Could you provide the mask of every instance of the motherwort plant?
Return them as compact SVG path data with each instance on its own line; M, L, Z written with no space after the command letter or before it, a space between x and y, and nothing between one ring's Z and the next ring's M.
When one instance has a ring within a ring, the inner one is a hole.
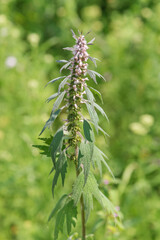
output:
M73 57L68 61L64 60L57 61L64 64L60 71L60 72L64 69L68 69L69 75L67 76L60 76L50 81L47 85L55 82L61 80L59 85L58 92L54 94L47 99L48 102L56 98L49 120L46 123L40 134L41 135L46 128L50 128L57 117L61 112L66 113L66 118L63 125L57 131L54 136L47 138L41 138L45 143L46 145L36 146L43 150L42 153L52 158L53 165L51 171L53 175L52 192L54 197L55 187L60 176L62 181L62 185L64 185L66 175L68 171L68 166L73 164L75 167L76 176L71 187L69 193L65 193L59 200L50 215L49 220L55 216L55 222L54 239L58 239L58 235L60 231L62 232L66 230L69 238L70 236L72 224L75 228L77 215L77 207L80 202L81 210L82 240L86 239L86 223L93 207L93 197L97 199L102 206L108 212L108 216L115 217L116 210L109 200L100 190L93 171L96 167L99 169L100 174L102 174L102 163L106 166L109 172L112 173L108 165L105 160L106 156L95 144L94 131L97 135L98 131L106 134L104 130L98 125L99 119L96 110L98 110L108 121L107 116L103 110L95 101L95 94L102 100L100 92L92 87L88 84L91 78L97 85L96 77L104 79L102 75L88 68L88 63L90 60L96 65L96 58L92 58L87 51L89 46L93 44L94 39L87 43L85 36L79 32L79 36L76 36L72 30L73 37L77 43L72 47L63 48L72 52ZM84 115L86 109L88 111L89 115Z

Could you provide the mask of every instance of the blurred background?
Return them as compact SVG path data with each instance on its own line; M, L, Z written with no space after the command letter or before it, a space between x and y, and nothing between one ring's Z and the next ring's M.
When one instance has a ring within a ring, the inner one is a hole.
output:
M103 107L111 121L108 125L100 115L101 126L109 133L110 137L106 141L102 135L97 136L97 145L110 157L108 162L117 178L115 182L104 168L102 180L97 176L101 189L107 194L121 213L124 230L115 226L113 222L95 201L94 206L95 211L91 215L87 228L87 233L95 233L95 239L124 240L160 240L160 203L159 199L160 189L160 113L159 109L160 99L160 2L156 0L85 0L45 0L1 0L0 15L0 133L0 240L53 240L54 221L48 224L47 219L52 209L59 198L72 184L73 175L71 169L68 175L69 184L63 189L60 184L54 200L51 193L52 176L48 176L51 168L51 160L41 155L37 149L32 147L33 144L40 144L38 136L45 122L49 117L53 102L45 103L46 98L57 90L58 82L44 89L45 84L50 80L59 76L60 65L55 60L70 58L71 54L61 49L75 44L70 31L71 27L76 33L78 28L85 33L91 30L86 40L96 37L95 45L89 49L89 53L100 60L97 71L104 75L107 80L105 83L99 78L98 90L102 93L104 100ZM53 132L62 122L58 119L53 127ZM43 136L49 136L50 132L47 129ZM80 229L78 221L76 231ZM63 234L59 239L66 239ZM95 87L93 81L91 85Z

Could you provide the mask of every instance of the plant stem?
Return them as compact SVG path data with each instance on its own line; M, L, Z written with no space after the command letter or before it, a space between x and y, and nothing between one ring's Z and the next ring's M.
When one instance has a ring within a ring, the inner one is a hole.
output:
M81 211L81 218L82 234L82 240L85 240L86 238L86 231L85 218L84 203L83 195L82 194L80 199ZM78 147L77 145L75 150L76 160L76 172L77 178L80 173L78 167Z
M85 240L86 238L86 230L85 221L85 217L84 204L83 195L81 195L80 204L81 202L81 215L82 229L82 240Z

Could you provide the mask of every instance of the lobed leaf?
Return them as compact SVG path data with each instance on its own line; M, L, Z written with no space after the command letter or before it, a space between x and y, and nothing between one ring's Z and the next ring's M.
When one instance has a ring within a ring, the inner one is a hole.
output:
M48 219L48 221L50 221L58 211L59 209L63 208L63 207L68 196L67 194L64 194L59 200L56 205L53 209Z
M98 123L99 119L97 114L93 106L86 102L87 103L85 103L89 113L91 120L94 125L97 132L98 132Z
M64 185L65 173L66 175L67 169L67 159L64 151L62 152L61 152L55 165L55 173L52 184L52 193L54 197L54 189L56 185L60 174L61 174L62 181L62 185Z
M76 179L76 180L73 186L73 193L72 191L73 196L74 204L77 205L80 199L84 185L84 179L83 172L81 172Z
M52 112L49 119L48 119L43 128L39 135L40 136L44 131L48 126L48 129L57 117L60 111L62 110L58 109L56 112Z
M103 157L104 155L107 159L107 157L98 147L94 146L93 159L94 162L96 162L97 166L101 167L100 166L99 160L100 161L106 166L106 167L114 179L114 175L106 161L105 161ZM101 174L101 169L99 169L99 170Z
M56 132L55 136L54 136L50 146L51 155L53 164L56 168L55 162L56 158L56 156L57 152L60 151L61 147L62 147L63 137L63 129L61 128Z
M79 162L83 164L84 172L84 184L86 184L89 173L91 160L92 160L93 150L92 143L85 143L81 142L79 150Z
M109 123L109 120L106 114L102 108L97 104L94 102L94 107L95 107L100 111L103 116L105 116L105 117Z
M67 232L69 234L70 234L72 225L75 227L76 221L75 223L75 218L77 218L77 209L74 205L74 203L72 199L69 199L65 204L58 212L56 218L55 228L54 233L54 240L57 240L60 231L63 232L64 221L65 222L66 220Z

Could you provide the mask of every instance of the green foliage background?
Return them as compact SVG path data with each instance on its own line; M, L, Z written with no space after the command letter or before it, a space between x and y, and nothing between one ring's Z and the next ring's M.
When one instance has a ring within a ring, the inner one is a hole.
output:
M77 28L85 32L92 30L88 40L95 36L96 40L95 45L89 51L91 55L102 60L98 64L98 71L106 77L107 83L100 80L98 88L104 99L103 107L111 121L108 125L100 115L102 127L109 132L110 136L105 143L103 136L97 136L97 143L105 153L109 155L109 163L116 177L115 183L107 172L103 171L103 180L98 182L103 190L121 210L124 230L116 228L96 202L93 207L98 213L92 213L88 224L87 233L95 233L95 239L143 240L160 240L160 204L159 199L160 187L160 126L159 122L160 116L159 110L160 98L160 25L159 21L160 11L160 4L158 0L137 0L133 1L125 0L94 0L90 1L60 0L51 1L33 0L1 0L0 19L0 151L0 240L32 240L53 239L53 223L46 223L51 210L64 191L62 187L55 189L56 195L52 200L51 192L52 176L48 177L51 164L51 160L40 155L37 149L32 148L32 144L39 144L38 135L49 116L53 103L45 104L44 100L57 90L57 83L44 89L44 85L53 78L59 76L59 65L56 60L70 57L69 53L64 52L61 47L72 46L74 42L71 37L70 29L76 30ZM14 68L7 67L7 60L8 56L13 56L18 60ZM68 184L64 187L69 188L73 183L74 172L68 172ZM60 121L56 120L53 131L60 125ZM49 136L49 132L45 131L44 136ZM64 235L59 238L64 240ZM80 224L78 221L78 232Z

